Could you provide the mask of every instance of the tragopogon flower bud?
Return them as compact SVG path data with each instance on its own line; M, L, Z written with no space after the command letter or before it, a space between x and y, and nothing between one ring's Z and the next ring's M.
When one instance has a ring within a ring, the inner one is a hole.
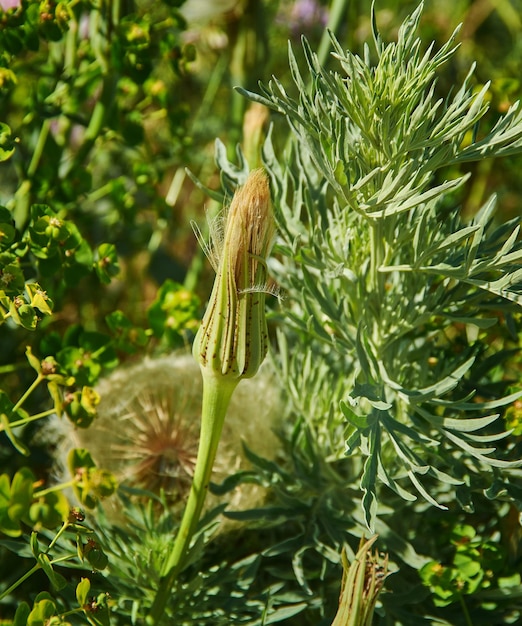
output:
M271 248L275 227L267 175L260 169L251 172L244 186L236 191L228 211L222 219L222 225L213 226L214 240L210 248L206 248L216 273L216 278L208 306L194 343L193 352L204 373L240 379L254 376L266 355L267 349L267 328L265 316L265 300L267 273L266 259Z
M240 379L254 376L266 355L267 347L267 329L264 309L267 272L266 259L270 249L275 228L267 177L262 170L253 170L244 186L237 191L225 217L211 224L213 239L210 246L203 245L217 274L208 307L194 342L193 353L200 365L203 376L202 416L198 451L190 493L174 544L164 564L161 583L147 619L148 624L158 624L163 614L172 586L183 566L185 557L202 511L226 413L232 395Z
M372 554L371 549L378 537L374 536L366 542L361 538L358 552L350 565L344 552L342 556L344 573L338 611L331 626L371 626L378 597L383 587L388 571L388 555L381 559L377 553Z

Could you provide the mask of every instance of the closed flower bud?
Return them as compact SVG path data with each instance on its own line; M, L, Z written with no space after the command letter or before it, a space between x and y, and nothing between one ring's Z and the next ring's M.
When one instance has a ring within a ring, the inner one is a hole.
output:
M380 558L377 553L372 554L371 548L377 539L377 535L365 542L361 539L358 551L353 562L349 564L345 554L342 555L343 567L344 571L338 611L331 626L371 626L378 597L383 587L388 571L388 557Z
M228 211L223 219L223 241L212 241L211 261L216 272L216 278L208 306L194 343L193 353L204 373L236 379L247 378L255 375L267 353L267 328L265 316L265 299L267 275L266 260L271 248L275 227L267 176L262 170L254 170L250 174L244 186L236 191ZM222 231L214 228L215 234Z

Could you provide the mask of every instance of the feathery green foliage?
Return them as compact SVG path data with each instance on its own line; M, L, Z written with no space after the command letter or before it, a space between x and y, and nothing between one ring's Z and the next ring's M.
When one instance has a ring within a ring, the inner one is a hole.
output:
M499 417L499 410L519 396L491 393L489 329L501 319L507 321L522 302L522 252L516 220L499 225L494 222L495 198L491 198L468 223L460 215L457 195L469 176L455 167L467 161L513 154L522 151L522 115L516 102L485 136L478 125L487 111L487 85L474 89L472 67L462 86L446 99L436 96L436 76L442 65L457 51L456 32L439 51L425 50L416 34L422 5L400 27L397 43L383 43L374 22L374 52L365 46L363 58L344 50L332 35L337 71L324 70L303 38L307 75L302 72L290 48L290 68L299 96L293 99L275 77L259 94L242 93L285 116L293 138L283 158L278 158L270 134L264 146L264 161L270 174L279 224L281 262L273 268L286 296L283 325L301 345L303 354L293 358L309 363L307 389L312 389L325 360L330 364L319 393L329 397L340 424L342 417L347 430L346 455L361 453L366 459L361 475L362 501L367 525L374 528L378 505L378 485L382 482L406 500L416 500L418 493L434 506L446 508L431 492L433 480L453 486L459 500L471 507L472 491L497 485L520 463ZM224 160L220 151L217 156L225 176L241 179L245 174ZM457 352L448 340L448 335L460 333L464 345ZM513 498L518 495L507 477L504 487Z

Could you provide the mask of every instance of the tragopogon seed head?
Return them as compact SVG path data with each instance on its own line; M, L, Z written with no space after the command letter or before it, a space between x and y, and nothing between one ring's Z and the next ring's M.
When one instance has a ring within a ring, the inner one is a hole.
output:
M267 273L266 260L271 248L275 227L267 176L263 170L254 170L249 176L244 186L236 192L224 220L223 242L214 242L212 248L218 257L214 260L217 274L208 307L195 340L193 352L205 373L237 379L254 376L267 353L267 331L264 308Z

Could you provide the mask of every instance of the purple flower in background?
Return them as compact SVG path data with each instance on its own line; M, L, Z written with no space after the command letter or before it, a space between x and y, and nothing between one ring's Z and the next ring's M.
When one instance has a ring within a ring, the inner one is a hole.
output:
M0 0L0 8L5 11L10 10L8 9L18 8L21 4L21 0Z
M293 36L297 36L313 29L319 28L322 29L326 26L328 19L328 9L320 4L317 0L296 0L291 7L287 7L278 15L277 22L287 25Z
M79 39L88 39L90 32L90 18L88 13L83 13L79 19L78 28Z
M327 8L322 6L315 0L297 0L294 4L291 11L291 17L295 22L296 25L300 24L304 26L312 26L319 23L323 26L327 25L328 13Z

